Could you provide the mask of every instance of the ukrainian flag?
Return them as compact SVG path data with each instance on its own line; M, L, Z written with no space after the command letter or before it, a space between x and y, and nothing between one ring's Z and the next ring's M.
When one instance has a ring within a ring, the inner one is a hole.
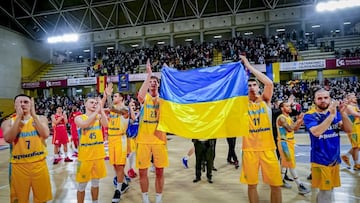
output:
M231 63L205 68L200 68L187 71L180 71L167 67L162 68L160 95L160 112L158 130L175 134L183 137L195 139L206 139L244 136L248 135L249 130L248 111L248 91L247 84L248 76L242 64L238 62L236 63Z

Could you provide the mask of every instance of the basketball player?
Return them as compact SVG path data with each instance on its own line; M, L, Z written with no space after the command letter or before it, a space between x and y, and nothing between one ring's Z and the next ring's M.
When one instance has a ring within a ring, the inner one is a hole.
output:
M78 186L77 197L78 203L84 203L86 185L91 179L91 194L93 203L98 203L99 187L99 179L106 177L105 154L104 142L101 128L102 126L107 127L108 123L107 117L104 111L100 98L92 98L90 97L85 100L85 105L86 113L76 117L75 122L80 129L78 153L78 161L77 166L76 181L78 182Z
M130 120L129 125L127 131L128 151L128 155L129 169L127 173L130 178L134 178L138 175L137 174L134 169L135 168L136 148L136 137L138 134L138 130L140 114L140 108L138 102L133 99L131 99L129 103L130 111L131 117L130 115Z
M47 155L45 141L48 137L50 133L47 117L36 115L35 110L34 99L24 94L18 94L14 99L16 114L9 119L3 122L1 127L4 133L4 137L6 142L10 143L11 150L9 171L12 172L9 174L10 186L10 202L17 202L21 203L25 202L29 202L30 196L29 198L30 189L32 189L33 197L33 202L45 202L52 199L52 193L48 168L46 162L46 155Z
M243 64L258 80L264 84L264 89L261 95L259 93L259 83L254 79L249 79L248 84L248 92L249 102L248 106L249 120L249 136L243 137L242 148L243 152L242 159L242 168L240 180L243 183L248 185L248 195L249 201L255 203L259 202L259 198L257 190L259 168L261 168L263 179L264 182L270 185L271 193L271 203L282 202L281 189L282 182L279 162L275 150L276 148L272 133L271 112L271 107L270 103L273 92L273 82L265 75L250 65L249 61L244 56L240 56Z
M123 192L124 192L129 188L128 184L124 183L124 167L126 163L127 151L127 139L126 132L128 125L129 120L129 116L128 107L125 106L124 101L124 95L118 92L113 94L113 99L111 98L113 90L113 84L109 83L105 90L107 98L108 106L110 110L108 117L108 135L109 157L109 162L113 165L117 178L117 185L112 200L113 203L116 203L120 201L122 188L124 185Z
M74 147L74 151L73 156L77 157L77 150L79 141L78 132L77 125L76 127L75 121L75 117L82 114L78 107L74 105L72 108L72 112L70 113L69 120L71 135L71 139Z
M63 149L66 157L64 160L66 162L70 162L74 161L70 159L67 152L68 152L67 147L68 139L68 135L66 125L68 122L67 116L65 111L63 112L62 106L58 106L55 114L51 116L52 124L54 133L53 137L54 151L54 159L53 164L57 164L61 161L60 150L61 145L63 145Z
M339 132L341 128L347 133L351 133L352 128L352 124L346 112L346 105L338 102L339 101L332 101L329 92L323 89L321 89L317 91L316 90L314 98L315 108L310 109L304 116L304 124L310 135L311 145L311 150L310 154L311 158L312 184L312 188L319 188L319 191L317 195L317 203L325 203L332 202L333 188L340 186L340 175L339 166L341 162L340 155L340 137Z
M284 184L288 185L284 180L285 174L288 169L298 187L298 192L303 195L309 193L311 190L304 186L297 175L295 168L296 164L295 161L295 145L294 132L299 129L303 122L303 114L300 114L295 123L289 115L292 111L291 104L288 102L281 102L279 106L282 113L283 114L279 115L276 121L276 126L278 133L278 144L277 144L281 159L281 163L282 169L281 168L282 177Z
M359 149L360 145L360 137L359 139L360 133L360 109L358 108L357 99L355 95L355 93L349 93L346 98L348 103L347 108L347 112L351 121L352 121L352 131L348 136L349 139L352 146L352 148L345 154L341 156L342 160L349 166L347 167L351 167L350 160L350 156L352 156L354 163L353 169L356 170L360 170L360 162L358 158Z
M156 176L155 183L156 199L156 203L162 203L162 195L164 184L164 167L168 167L168 153L166 143L167 141L165 132L158 131L157 128L159 117L159 95L158 91L159 85L159 79L154 76L153 77L149 58L146 65L147 76L138 93L138 100L143 106L142 112L140 118L138 134L136 141L138 146L136 152L136 165L139 170L140 181L140 185L143 199L143 203L149 203L148 191L149 187L149 182L147 170L151 164L151 156L153 156Z

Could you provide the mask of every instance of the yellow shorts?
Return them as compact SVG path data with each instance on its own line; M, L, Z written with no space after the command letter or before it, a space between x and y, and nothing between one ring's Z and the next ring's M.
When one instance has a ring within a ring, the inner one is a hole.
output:
M141 169L145 169L150 167L151 159L151 155L153 155L154 166L157 168L161 168L168 167L169 163L168 158L168 153L167 146L164 144L139 144L138 142L136 152L136 168Z
M280 154L281 160L281 166L285 168L295 168L296 166L295 154L294 152L295 148L295 144L291 142L281 141L279 141L278 144L278 149ZM284 149L281 142L286 142L288 148Z
M45 159L40 161L31 163L14 163L10 164L10 196L11 202L25 203L29 202L29 196L30 188L32 188L33 195L34 199L33 203L46 202L52 199L52 192L48 168Z
M135 152L136 150L136 139L134 138L127 138L128 153L128 154L132 152Z
M127 139L126 135L124 136L109 136L108 139L109 160L110 164L115 165L124 165L126 164L127 150Z
M98 159L94 160L78 161L77 166L76 181L80 183L87 182L91 180L92 179L98 179L106 177L106 171L105 160L103 159Z
M340 179L339 164L338 164L334 166L326 166L314 163L311 163L312 179L312 187L314 188L318 188L321 190L331 190L335 187L337 187L341 186Z
M259 168L261 168L263 181L265 183L274 186L280 186L283 184L281 174L279 162L275 151L242 151L242 169L240 178L240 182L242 183L251 185L258 184L259 180Z
M350 142L352 146L352 148L355 148L360 147L360 144L358 136L356 133L352 133L354 134L348 134L348 137Z

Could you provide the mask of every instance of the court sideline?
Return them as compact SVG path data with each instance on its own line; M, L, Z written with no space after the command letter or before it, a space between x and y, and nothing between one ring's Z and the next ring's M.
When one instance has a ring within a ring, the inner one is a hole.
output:
M202 179L199 183L192 183L195 172L195 156L193 155L189 161L190 169L184 169L181 163L181 159L193 145L191 141L174 135L169 135L168 145L170 164L169 168L165 168L165 186L163 200L164 203L199 203L206 202L210 203L221 202L248 202L247 195L247 186L239 183L240 169L236 170L233 165L227 165L226 160L227 152L228 148L226 139L218 139L216 149L215 167L219 170L213 173L214 184L209 184L206 180L204 173ZM75 180L76 162L70 163L66 163L62 162L57 165L52 165L53 146L50 139L47 140L49 154L47 159L52 183L53 197L53 203L76 203L76 185ZM341 179L342 187L335 189L335 202L348 203L360 202L360 172L347 169L343 163L341 166ZM309 140L307 134L303 132L295 135L297 142L296 150L297 164L297 171L300 178L310 187L310 182L306 180L310 168L309 161ZM9 149L0 150L0 202L9 202L8 169L8 165ZM100 181L100 185L99 202L111 202L114 188L112 182L114 174L112 167L106 160L108 176ZM292 189L282 189L283 201L290 203L315 202L315 190L313 189L312 193L304 196L298 195L295 182L288 182L292 185ZM130 183L131 187L122 197L121 202L126 202L141 203L141 195L138 178L134 178ZM269 202L269 187L260 182L258 188L261 203ZM150 189L149 193L151 202L155 202L154 181L154 173L149 172L150 182ZM342 144L341 152L346 152L350 146L346 136L342 136L341 140ZM237 139L236 152L240 160L241 139ZM91 202L90 187L89 183L86 192L86 202Z

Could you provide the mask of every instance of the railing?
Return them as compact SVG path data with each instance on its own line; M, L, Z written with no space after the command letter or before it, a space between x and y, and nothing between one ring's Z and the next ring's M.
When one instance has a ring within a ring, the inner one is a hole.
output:
M48 66L50 64L51 60L49 60L45 62L34 71L30 76L22 77L22 82L29 82L33 80L36 76L40 74L44 67Z
M0 117L0 126L2 122L15 113L15 111L5 116L2 116L3 112L1 112Z

